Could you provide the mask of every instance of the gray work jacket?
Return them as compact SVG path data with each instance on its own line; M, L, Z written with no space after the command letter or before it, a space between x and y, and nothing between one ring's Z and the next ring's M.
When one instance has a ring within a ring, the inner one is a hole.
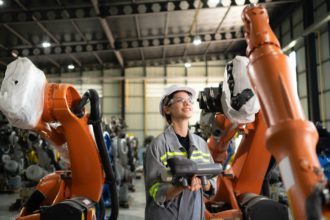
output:
M173 199L165 202L167 189L172 186L170 183L161 182L161 172L167 167L167 158L178 157L183 157L188 158L198 163L213 163L213 160L208 150L207 143L200 137L189 132L190 148L190 152L186 152L185 148L180 143L171 125L163 133L154 139L150 146L146 149L145 168L145 177L146 199L145 220L197 220L204 219L204 207L202 194L202 190L194 192L185 189L180 195ZM215 179L210 180L212 187L211 193L214 194L215 190Z

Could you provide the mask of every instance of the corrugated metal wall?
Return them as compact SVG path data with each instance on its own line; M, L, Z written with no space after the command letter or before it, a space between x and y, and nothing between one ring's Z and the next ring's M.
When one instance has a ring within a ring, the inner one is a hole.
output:
M316 42L317 68L318 82L321 120L326 128L330 131L330 63L329 30L329 24L327 24L314 31L316 35ZM280 26L275 31L275 33L280 40L282 48L286 47L288 45L295 39L301 37L304 31L303 22L303 12L302 7L300 7L284 20ZM291 50L296 52L296 60L297 66L296 66L298 89L298 93L304 110L307 117L308 117L308 98L307 93L306 60L304 41L301 41L294 46ZM322 0L313 0L314 14L314 23L317 23L324 19L329 14L326 1ZM290 51L285 52L289 55Z

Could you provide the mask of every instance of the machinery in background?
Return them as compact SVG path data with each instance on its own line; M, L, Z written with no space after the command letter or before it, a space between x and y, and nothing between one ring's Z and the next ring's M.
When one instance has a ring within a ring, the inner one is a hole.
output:
M323 167L324 173L329 181L330 177L330 134L328 130L326 128L322 127L322 124L321 123L317 123L315 124L319 135L319 140L316 147L316 151L321 165Z
M103 131L103 136L107 151L110 162L113 170L116 171L116 167L115 167L113 151L112 142L110 135L107 131ZM104 201L104 204L106 208L110 208L111 206L111 194L109 186L106 184L103 185L102 197Z
M108 132L111 138L111 156L113 159L113 165L116 181L118 185L119 206L123 208L129 208L130 198L129 192L135 192L134 180L137 176L136 172L137 160L138 139L136 137L127 135L126 130L127 126L124 120L120 118L112 117L110 123L104 125L105 130Z
M1 157L0 164L0 192L12 192L16 191L20 189L22 184L21 174L24 168L25 162L23 153L21 147L18 143L18 138L17 133L14 128L13 128L2 114L0 114L0 159Z
M144 167L145 154L146 148L150 146L150 145L154 139L154 136L151 135L147 136L146 136L143 142L142 148L141 146L138 150L138 166L140 171L143 172L144 168L143 165Z
M19 197L14 204L9 207L9 210L14 211L20 209L30 196L34 190L34 188L40 180L42 178L49 173L53 172L62 168L61 166L55 158L55 154L53 150L46 141L41 138L38 134L32 131L28 131L12 127L4 115L0 114L0 159L1 157L0 166L0 192L19 192Z
M100 123L99 100L96 90L89 90L81 97L77 91L72 85L64 84L54 84L48 83L42 71L35 67L28 58L19 58L8 65L0 92L0 110L4 113L11 124L18 128L34 130L53 145L61 155L62 159L69 165L68 169L54 172L43 177L19 214L16 220L30 220L81 219L92 220L96 219L95 207L97 203L100 207L100 219L104 219L105 213L104 205L101 196L103 183L109 184L111 191L111 199L112 203L110 219L115 220L118 216L118 205L116 183L104 142ZM90 114L87 113L85 106L90 100ZM92 136L89 125L93 128L94 139Z
M40 137L36 132L23 130L21 129L16 129L18 137L17 138L17 145L20 146L21 152L21 160L24 161L24 165L20 173L20 175L22 182L21 186L19 190L19 197L9 208L10 211L15 211L22 208L35 189L36 186L41 179L48 174L56 171L57 170L66 169L66 165L61 162L60 157L56 158L56 153L49 143Z

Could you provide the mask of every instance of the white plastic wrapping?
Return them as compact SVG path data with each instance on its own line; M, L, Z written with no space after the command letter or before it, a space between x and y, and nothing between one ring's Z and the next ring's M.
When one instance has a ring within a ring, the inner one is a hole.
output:
M248 58L241 56L237 56L231 61L232 65L227 64L225 70L222 91L221 103L225 114L233 123L247 123L255 121L255 114L259 111L260 107L256 94L253 89L250 83L247 72L247 66L249 61ZM232 102L232 96L235 96L241 92L246 89L251 89L254 95L241 107L238 111L233 108L231 104ZM232 71L234 82L233 94L231 93L228 80L229 78L228 71ZM229 69L232 68L232 70Z
M44 90L47 81L43 72L39 69L27 58L19 58L9 64L5 73L5 77L2 83L0 93L0 111L2 111L12 125L19 128L26 129L31 129L36 126L43 112Z

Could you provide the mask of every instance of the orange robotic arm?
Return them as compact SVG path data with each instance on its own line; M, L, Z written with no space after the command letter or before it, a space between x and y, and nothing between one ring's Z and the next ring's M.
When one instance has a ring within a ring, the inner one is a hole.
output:
M46 86L44 100L44 109L42 117L36 129L39 133L49 140L56 144L63 144L64 140L67 142L69 154L72 180L70 192L71 196L79 196L83 195L95 201L99 201L101 196L102 186L104 182L103 172L99 156L97 150L96 144L90 132L88 125L88 117L86 114L81 118L77 117L72 111L73 107L77 105L81 98L77 91L71 85L57 84L47 84ZM50 130L47 126L51 122L58 122L62 125L55 130L55 129Z
M89 90L82 98L72 85L47 83L43 73L38 69L27 58L19 58L7 67L5 79L2 85L0 97L3 101L1 107L7 114L14 125L23 128L32 128L56 146L68 151L69 169L49 174L42 179L36 187L35 191L26 203L17 219L19 220L60 219L64 220L78 217L89 220L96 220L95 205L101 201L102 188L105 182L110 185L112 204L111 219L116 219L118 214L118 204L116 187L114 177L104 143L100 122L99 103L98 96L95 90ZM90 99L91 113L87 114L84 106ZM90 123L93 127L94 139L89 127ZM39 81L38 86L32 83Z
M260 112L256 114L256 119L248 128L235 156L230 170L226 170L222 176L218 178L218 190L212 200L206 200L206 207L211 207L206 210L205 215L206 219L221 218L233 218L243 219L247 212L245 206L253 198L261 198L266 201L267 198L260 196L261 190L271 155L275 157L280 170L283 183L287 192L289 203L294 219L322 219L322 214L322 202L329 202L329 193L325 190L326 181L315 151L318 135L314 125L305 118L293 81L288 59L282 52L279 44L268 23L267 11L262 6L249 6L244 9L242 16L247 44L247 55L249 59L249 64L248 68L250 81L256 93L261 107ZM222 144L211 144L210 150L216 161L226 145ZM219 143L225 143L227 139L232 137L231 132L226 132ZM329 211L325 207L323 215L329 217ZM259 219L267 219L265 211ZM221 124L224 120L218 117L217 121ZM271 213L276 213L275 209L270 209ZM283 212L283 218L288 218L288 216Z
M250 61L249 68L249 76L257 94L266 123L266 145L270 153L275 157L280 169L281 175L288 195L290 207L295 219L321 219L316 202L321 195L321 191L325 184L325 178L319 163L315 150L318 137L317 131L312 123L306 120L295 88L293 85L293 80L288 59L282 52L279 44L268 23L268 18L267 11L262 6L251 6L244 9L242 17L244 23L245 37L248 45L247 50L247 55Z
M59 171L43 178L36 188L43 199L40 204L47 205L55 205L67 199L83 197L97 203L101 200L102 187L104 183L104 174L102 165L104 158L100 157L97 149L98 139L94 140L89 129L88 123L99 123L99 121L91 121L90 115L85 114L83 106L81 103L82 99L78 93L71 85L61 84L53 84L47 83L45 88L43 113L35 130L51 142L59 146L67 143L69 153L70 171ZM39 214L32 214L39 208L36 206L31 208L30 202L22 211L20 215L17 219L20 220L40 219ZM95 219L95 212L92 208L86 215L87 219ZM112 219L116 219L116 202L114 202ZM55 122L60 124L55 129L48 124ZM81 105L80 113L75 112L77 105ZM36 203L32 199L31 204ZM92 120L99 120L97 117ZM94 133L96 133L94 125ZM115 184L114 180L111 184Z

